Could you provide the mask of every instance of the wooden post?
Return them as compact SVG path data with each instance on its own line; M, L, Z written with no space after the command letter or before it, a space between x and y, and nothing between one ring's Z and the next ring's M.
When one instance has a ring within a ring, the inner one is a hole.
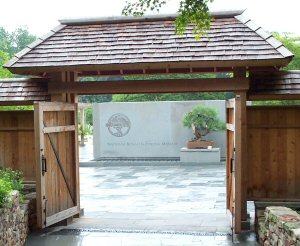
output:
M74 124L76 128L73 141L74 141L75 153L75 164L73 167L75 172L76 180L75 188L76 192L75 193L77 206L80 208L80 194L79 183L80 185L79 176L79 156L78 135L78 95L74 93L68 93L66 96L66 101L70 103L74 103L76 106L76 108L74 112ZM64 72L64 82L69 83L74 83L78 82L79 79L76 72Z
M235 207L235 233L240 233L242 230L242 221L247 221L247 201L246 197L247 187L247 133L247 110L246 106L247 98L247 91L237 91L235 99L236 99L235 118L235 166ZM243 78L246 77L246 69L240 69L235 71L234 76Z
M46 214L44 211L46 201L45 197L46 189L44 185L45 181L45 177L42 173L42 156L44 153L44 143L43 122L41 116L42 116L42 112L40 107L38 103L34 103L34 116L35 142L35 146L38 146L39 148L36 147L35 151L36 163L35 162L36 168L36 190L37 194L36 198L37 198L36 204L37 208L37 227L40 228L45 228Z

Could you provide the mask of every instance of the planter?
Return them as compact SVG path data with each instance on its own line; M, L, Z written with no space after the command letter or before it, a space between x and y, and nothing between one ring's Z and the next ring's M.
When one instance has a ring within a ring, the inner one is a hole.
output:
M210 146L212 147L214 146L214 142L213 141L197 140L190 140L192 141L187 141L186 145L188 149L206 149Z

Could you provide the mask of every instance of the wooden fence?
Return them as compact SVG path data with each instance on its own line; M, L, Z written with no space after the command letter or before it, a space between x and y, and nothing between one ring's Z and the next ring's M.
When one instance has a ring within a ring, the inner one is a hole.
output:
M247 200L277 200L300 200L300 107L287 107L269 106L267 107L247 107L248 136L247 143L248 147L247 174L248 181L247 196Z
M0 111L0 167L9 167L15 170L20 170L23 172L25 181L36 181L35 166L35 151L34 128L34 111Z

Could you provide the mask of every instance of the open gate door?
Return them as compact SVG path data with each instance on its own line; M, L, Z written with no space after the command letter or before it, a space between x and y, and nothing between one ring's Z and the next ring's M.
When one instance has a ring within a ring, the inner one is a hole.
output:
M80 210L79 197L79 175L77 125L77 104L46 102L34 103L35 116L34 114L35 137L36 157L37 207L37 222L38 228L44 228L78 214Z
M226 103L226 129L227 127L226 134L227 147L226 164L226 191L227 189L226 195L227 193L226 199L227 209L231 212L232 218L232 228L234 228L235 205L235 140L235 123L235 99L229 99Z

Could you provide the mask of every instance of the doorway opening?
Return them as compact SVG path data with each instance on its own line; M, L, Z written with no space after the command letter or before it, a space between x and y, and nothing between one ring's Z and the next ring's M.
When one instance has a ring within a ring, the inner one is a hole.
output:
M118 155L114 154L117 158L110 156L91 155L93 151L105 154L105 151L99 151L93 144L98 143L101 147L106 141L95 141L95 137L104 138L103 132L98 129L100 124L107 131L105 123L115 112L126 114L120 109L124 108L128 110L130 102L123 106L119 101L115 107L109 108L112 103L102 103L100 113L96 114L102 121L94 120L94 131L98 132L91 138L87 138L85 145L80 147L80 183L81 205L84 210L84 216L82 220L73 224L74 227L84 227L84 225L103 230L113 230L165 231L197 232L210 233L223 233L230 234L232 229L231 213L227 211L226 198L226 131L224 130L217 146L223 146L221 157L217 163L180 163L180 147L184 147L184 143L180 142L177 156L162 157L162 155L149 157ZM225 124L226 120L226 93L219 94L218 96L223 96L219 113ZM191 104L183 109L186 114L194 105L203 104L203 101L179 102L179 104ZM123 153L117 149L125 149L122 144L111 144L109 148L115 152ZM151 116L148 120L150 128L160 128L164 126L152 124ZM137 128L146 131L151 131L144 125L138 125ZM172 102L176 111L181 110L176 102ZM133 146L138 152L142 152L141 147ZM169 118L175 114L169 113L163 117ZM147 103L141 103L141 107L145 110ZM134 142L127 138L125 144ZM207 106L211 106L212 102L207 100ZM135 110L134 114L139 114L136 105ZM176 121L180 120L181 128L183 120L177 118ZM151 151L150 143L146 148ZM94 111L99 106L93 105ZM158 139L158 135L153 138ZM121 142L119 138L114 138ZM160 111L156 106L156 110Z

